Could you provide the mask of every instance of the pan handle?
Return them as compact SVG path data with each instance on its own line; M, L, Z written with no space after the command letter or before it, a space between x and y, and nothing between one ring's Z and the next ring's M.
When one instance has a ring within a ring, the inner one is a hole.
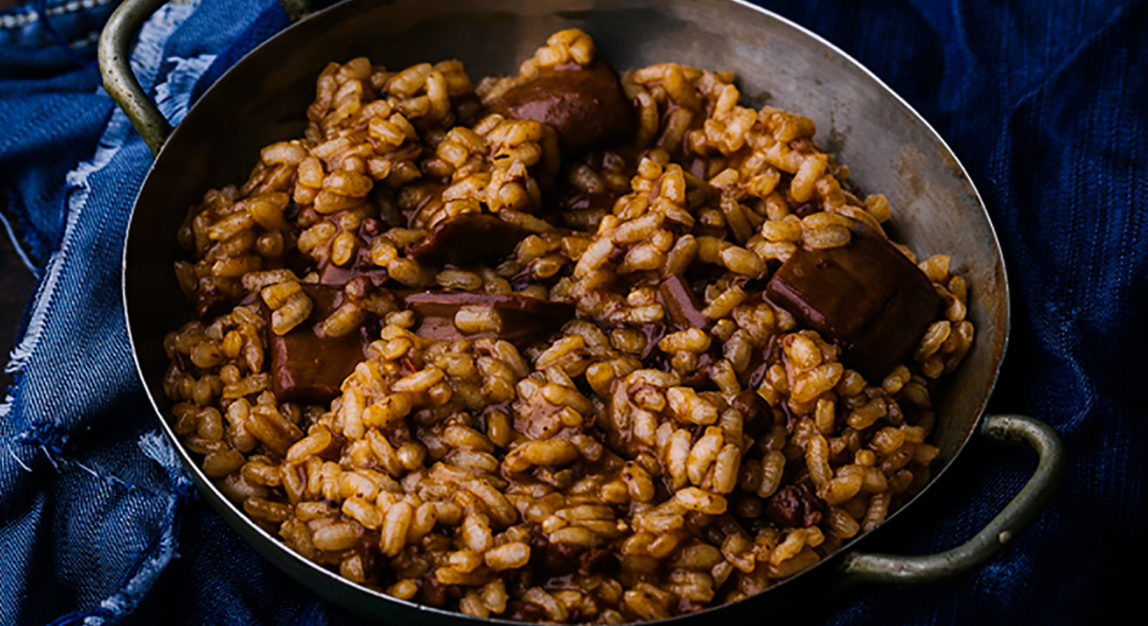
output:
M98 59L105 89L112 99L120 106L153 154L157 154L172 131L171 125L141 86L130 67L130 45L144 24L167 0L124 0L112 14L101 32L98 48ZM293 20L308 12L310 0L279 0Z
M1039 420L1023 415L990 415L985 417L979 429L979 434L993 440L1028 444L1039 454L1039 462L1030 480L1004 509L970 540L950 550L936 554L916 556L902 556L882 554L850 553L842 562L841 568L848 582L919 583L935 581L956 576L981 567L1001 551L1047 507L1063 480L1066 462L1063 445L1054 430Z
M98 58L105 90L124 112L137 130L153 154L157 154L171 131L171 125L142 88L130 65L130 45L142 27L143 23L168 0L124 0L109 18L101 34L98 46Z

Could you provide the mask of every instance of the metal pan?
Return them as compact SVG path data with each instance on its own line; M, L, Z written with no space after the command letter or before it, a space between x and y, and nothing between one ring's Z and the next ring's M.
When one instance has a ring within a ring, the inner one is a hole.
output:
M298 555L256 525L221 494L179 442L168 421L170 405L160 384L167 364L161 339L188 316L171 267L177 256L176 232L186 210L205 190L243 177L265 143L302 134L302 112L312 98L315 78L327 62L364 55L392 67L453 57L463 60L472 76L508 73L554 30L579 26L593 35L604 58L620 70L669 60L734 71L752 107L767 103L807 114L819 123L818 142L851 166L853 179L864 189L883 191L895 208L895 237L920 251L951 253L972 288L968 313L979 333L967 358L936 396L938 457L933 481L948 469L972 436L1028 444L1039 454L1039 464L1028 483L993 521L968 541L944 553L922 556L877 555L860 551L861 537L809 570L752 598L674 619L695 621L736 618L853 581L919 583L953 576L981 567L1029 525L1054 495L1065 467L1062 444L1050 428L1031 417L982 415L1004 356L1009 328L1008 288L1001 250L984 205L964 168L936 132L905 102L866 69L831 44L786 19L738 0L540 0L526 4L512 0L351 0L307 16L242 59L205 94L174 131L139 86L127 62L129 44L144 21L164 0L126 0L108 22L99 46L104 83L157 156L135 202L124 252L123 285L126 318L138 371L161 426L208 502L259 552L309 588L366 616L421 623L486 621L397 599L349 581Z

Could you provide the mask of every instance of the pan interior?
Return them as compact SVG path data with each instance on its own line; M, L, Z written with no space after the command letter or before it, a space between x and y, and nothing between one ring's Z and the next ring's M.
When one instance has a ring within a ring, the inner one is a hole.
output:
M180 255L175 234L189 206L198 202L205 190L243 179L265 144L302 134L304 111L314 95L314 80L327 63L364 55L391 68L452 58L463 60L471 77L512 73L552 31L579 26L594 37L602 57L620 70L668 61L734 71L750 106L768 104L801 112L817 121L817 141L851 168L853 181L865 192L884 192L894 210L894 237L921 255L951 253L955 271L965 275L970 285L969 317L978 333L967 359L933 398L938 410L937 444L942 449L933 473L941 473L961 450L975 426L994 383L1007 336L1008 308L1004 267L996 237L976 191L960 164L931 128L869 72L815 36L757 8L725 0L626 1L606 3L589 0L543 0L527 3L498 0L423 2L416 0L346 2L309 17L260 47L227 73L196 105L165 146L139 194L129 230L124 273L125 305L138 365L149 394L162 414L169 406L160 384L167 364L162 345L163 336L190 317L171 268ZM275 541L248 521L215 489L178 444L188 468L223 514L257 544ZM280 547L256 545L266 552Z

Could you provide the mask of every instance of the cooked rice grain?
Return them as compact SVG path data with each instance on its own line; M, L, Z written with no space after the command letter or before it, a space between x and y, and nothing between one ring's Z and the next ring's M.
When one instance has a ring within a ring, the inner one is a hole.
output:
M939 450L932 443L931 381L956 368L973 341L966 281L945 254L918 263L945 304L909 356L880 380L868 381L840 361L840 349L760 297L761 282L797 250L849 246L853 221L880 233L893 212L885 195L858 196L845 167L816 147L812 119L777 109L743 107L732 75L668 63L626 72L619 84L637 110L633 141L570 159L549 125L485 111L507 93L556 68L595 67L596 48L586 32L556 32L512 77L483 79L476 88L457 60L388 70L361 57L322 70L303 137L267 145L246 183L207 192L178 234L190 257L175 264L180 285L200 315L164 340L171 365L164 380L176 431L222 491L289 547L350 579L396 596L479 616L534 621L614 623L658 619L746 597L808 568L859 534L870 531L925 483ZM368 331L365 354L329 403L311 405L275 397L271 341L313 331L330 340L349 340ZM516 343L498 338L526 322L493 305L467 304L445 319L454 335L431 338L396 293L433 289L472 294L511 294L570 303L577 315L556 332ZM486 216L528 234L504 259L441 263L410 253L437 227L464 214ZM663 300L657 283L671 276L688 276L697 296L688 325ZM331 288L335 304L314 297Z

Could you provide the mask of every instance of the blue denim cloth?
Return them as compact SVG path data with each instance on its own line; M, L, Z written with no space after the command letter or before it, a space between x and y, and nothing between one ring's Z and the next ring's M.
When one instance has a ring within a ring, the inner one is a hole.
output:
M836 624L1092 623L1119 607L1137 607L1138 571L1148 554L1139 532L1147 526L1141 490L1148 425L1138 393L1148 339L1148 227L1145 216L1148 173L1148 2L1082 1L777 0L762 3L831 40L872 69L935 125L970 169L999 231L1010 272L1014 317L1009 355L991 406L998 411L1028 412L1052 424L1067 443L1072 468L1062 496L1012 548L982 570L948 582L913 589L866 587L809 606L809 618ZM17 377L0 414L0 624L127 622L145 624L345 623L352 620L258 558L196 495L155 426L132 369L119 298L119 259L129 206L151 160L147 148L99 88L90 36L109 11L106 1L41 1L0 15L0 214L42 282L9 367ZM174 121L186 112L189 101L253 46L288 23L274 1L193 0L166 7L144 30L132 59L137 73ZM896 553L925 553L950 547L979 530L1026 481L1033 466L1031 453L974 442L937 486L866 546Z

